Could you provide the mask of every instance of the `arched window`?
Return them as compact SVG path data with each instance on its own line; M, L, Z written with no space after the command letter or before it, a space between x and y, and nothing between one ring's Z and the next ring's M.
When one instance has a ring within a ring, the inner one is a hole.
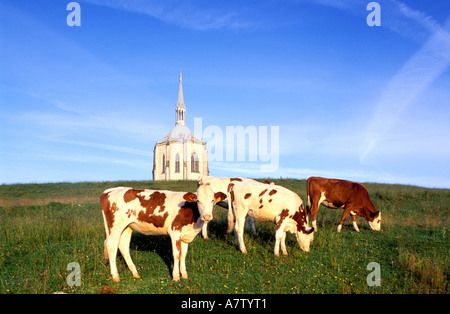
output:
M180 172L180 157L178 153L177 153L175 157L175 172L178 173Z
M163 153L162 158L162 173L165 173L166 163L165 156Z
M191 172L199 172L199 162L198 155L194 152L191 157Z

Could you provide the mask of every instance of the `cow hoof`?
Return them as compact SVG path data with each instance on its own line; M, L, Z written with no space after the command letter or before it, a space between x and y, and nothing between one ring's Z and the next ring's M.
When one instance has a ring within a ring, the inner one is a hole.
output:
M120 280L120 278L118 277L113 277L113 281L115 282L119 282Z
M133 274L133 277L137 279L140 279L140 275L138 273L134 273L136 274Z
M188 279L188 275L186 274L187 275L182 275L182 279Z
M180 281L180 278L179 277L175 277L174 276L173 281L176 282Z

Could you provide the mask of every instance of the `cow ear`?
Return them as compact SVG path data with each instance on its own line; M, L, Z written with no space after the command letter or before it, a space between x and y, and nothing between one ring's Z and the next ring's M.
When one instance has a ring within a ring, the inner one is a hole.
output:
M196 194L192 193L193 192L189 192L185 194L184 193L183 199L187 201L188 202L195 202L197 201L197 197Z
M216 192L214 195L214 199L217 203L218 202L225 200L227 196L225 196L227 195L221 192Z

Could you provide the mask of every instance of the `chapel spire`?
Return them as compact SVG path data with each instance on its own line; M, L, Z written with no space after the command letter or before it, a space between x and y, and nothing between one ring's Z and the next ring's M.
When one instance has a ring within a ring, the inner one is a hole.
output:
M182 73L180 70L179 87L178 100L176 106L176 125L185 125L185 117L186 107L184 103L184 99L182 85Z

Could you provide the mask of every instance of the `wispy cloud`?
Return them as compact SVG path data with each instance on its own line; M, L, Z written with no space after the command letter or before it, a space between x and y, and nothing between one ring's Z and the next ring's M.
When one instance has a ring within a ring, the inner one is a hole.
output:
M27 159L31 159L34 161L60 161L72 163L98 164L102 164L106 163L111 164L122 165L148 171L151 166L151 159L141 160L143 159L133 159L115 158L100 156L96 156L84 154L75 155L70 153L59 152L53 153L27 153L7 152L1 151L0 155L7 156L11 156L25 160ZM2 169L6 171L9 169Z
M383 28L387 28L403 36L418 42L422 42L426 40L428 36L436 31L440 28L439 24L430 16L425 13L412 8L400 1L396 0L377 0L381 8L381 25ZM363 0L296 0L302 2L310 2L315 4L334 8L345 12L348 14L361 17L365 22L365 18L369 12L366 10L367 4L371 1Z
M311 176L319 176L331 178L346 178L346 179L358 182L373 182L393 184L410 184L425 187L447 188L450 184L450 179L443 176L441 177L427 176L417 176L397 175L389 173L377 171L368 171L349 169L334 170L318 169L292 168L280 168L277 172L278 176L290 178L298 178L305 179Z
M81 134L93 136L105 136L105 139L114 138L144 138L148 140L153 138L156 140L164 135L165 131L160 131L168 127L154 121L137 120L135 116L125 116L119 112L99 115L91 114L82 114L46 113L26 112L14 118L20 123L27 123L27 125L33 125L40 128L40 133L47 137L60 138L69 135L73 136L77 134Z
M366 158L383 138L388 135L390 131L400 116L418 97L423 92L450 66L450 18L444 27L437 27L431 37L403 66L389 82L381 95L376 107L375 112L366 132L365 141L365 147L360 157L360 161L364 162ZM416 14L416 19L422 19L424 15ZM427 19L428 23L436 24Z
M80 141L69 140L57 139L47 138L45 139L54 142L73 145L99 149L112 151L147 157L153 157L153 153L149 151L142 150L129 147L113 145L97 143L92 142Z
M390 184L410 184L424 187L437 188L448 188L450 185L450 179L444 176L440 177L434 176L419 176L397 175L380 171L373 171L349 169L324 169L281 167L271 173L263 173L258 171L259 166L254 164L248 163L222 162L218 163L210 163L210 168L216 176L240 176L252 178L289 178L306 179L312 176L320 176L330 178L343 178L357 182L374 182Z
M384 21L382 25L387 27L398 33L415 41L420 42L426 41L428 36L429 36L440 29L440 25L430 16L423 12L416 10L397 0L389 0L385 2L387 7L383 7L383 19Z
M227 6L218 7L216 1L194 1L186 0L182 1L178 0L166 0L162 1L154 0L85 0L88 2L95 4L144 14L163 21L169 24L172 24L191 29L201 30L216 29L249 29L255 26L251 22L244 20L238 11L225 7Z
M391 0L397 7L400 14L409 19L415 24L421 25L430 31L433 32L437 31L440 27L439 23L437 23L434 19L423 12L414 9L410 7L403 3L396 0Z

